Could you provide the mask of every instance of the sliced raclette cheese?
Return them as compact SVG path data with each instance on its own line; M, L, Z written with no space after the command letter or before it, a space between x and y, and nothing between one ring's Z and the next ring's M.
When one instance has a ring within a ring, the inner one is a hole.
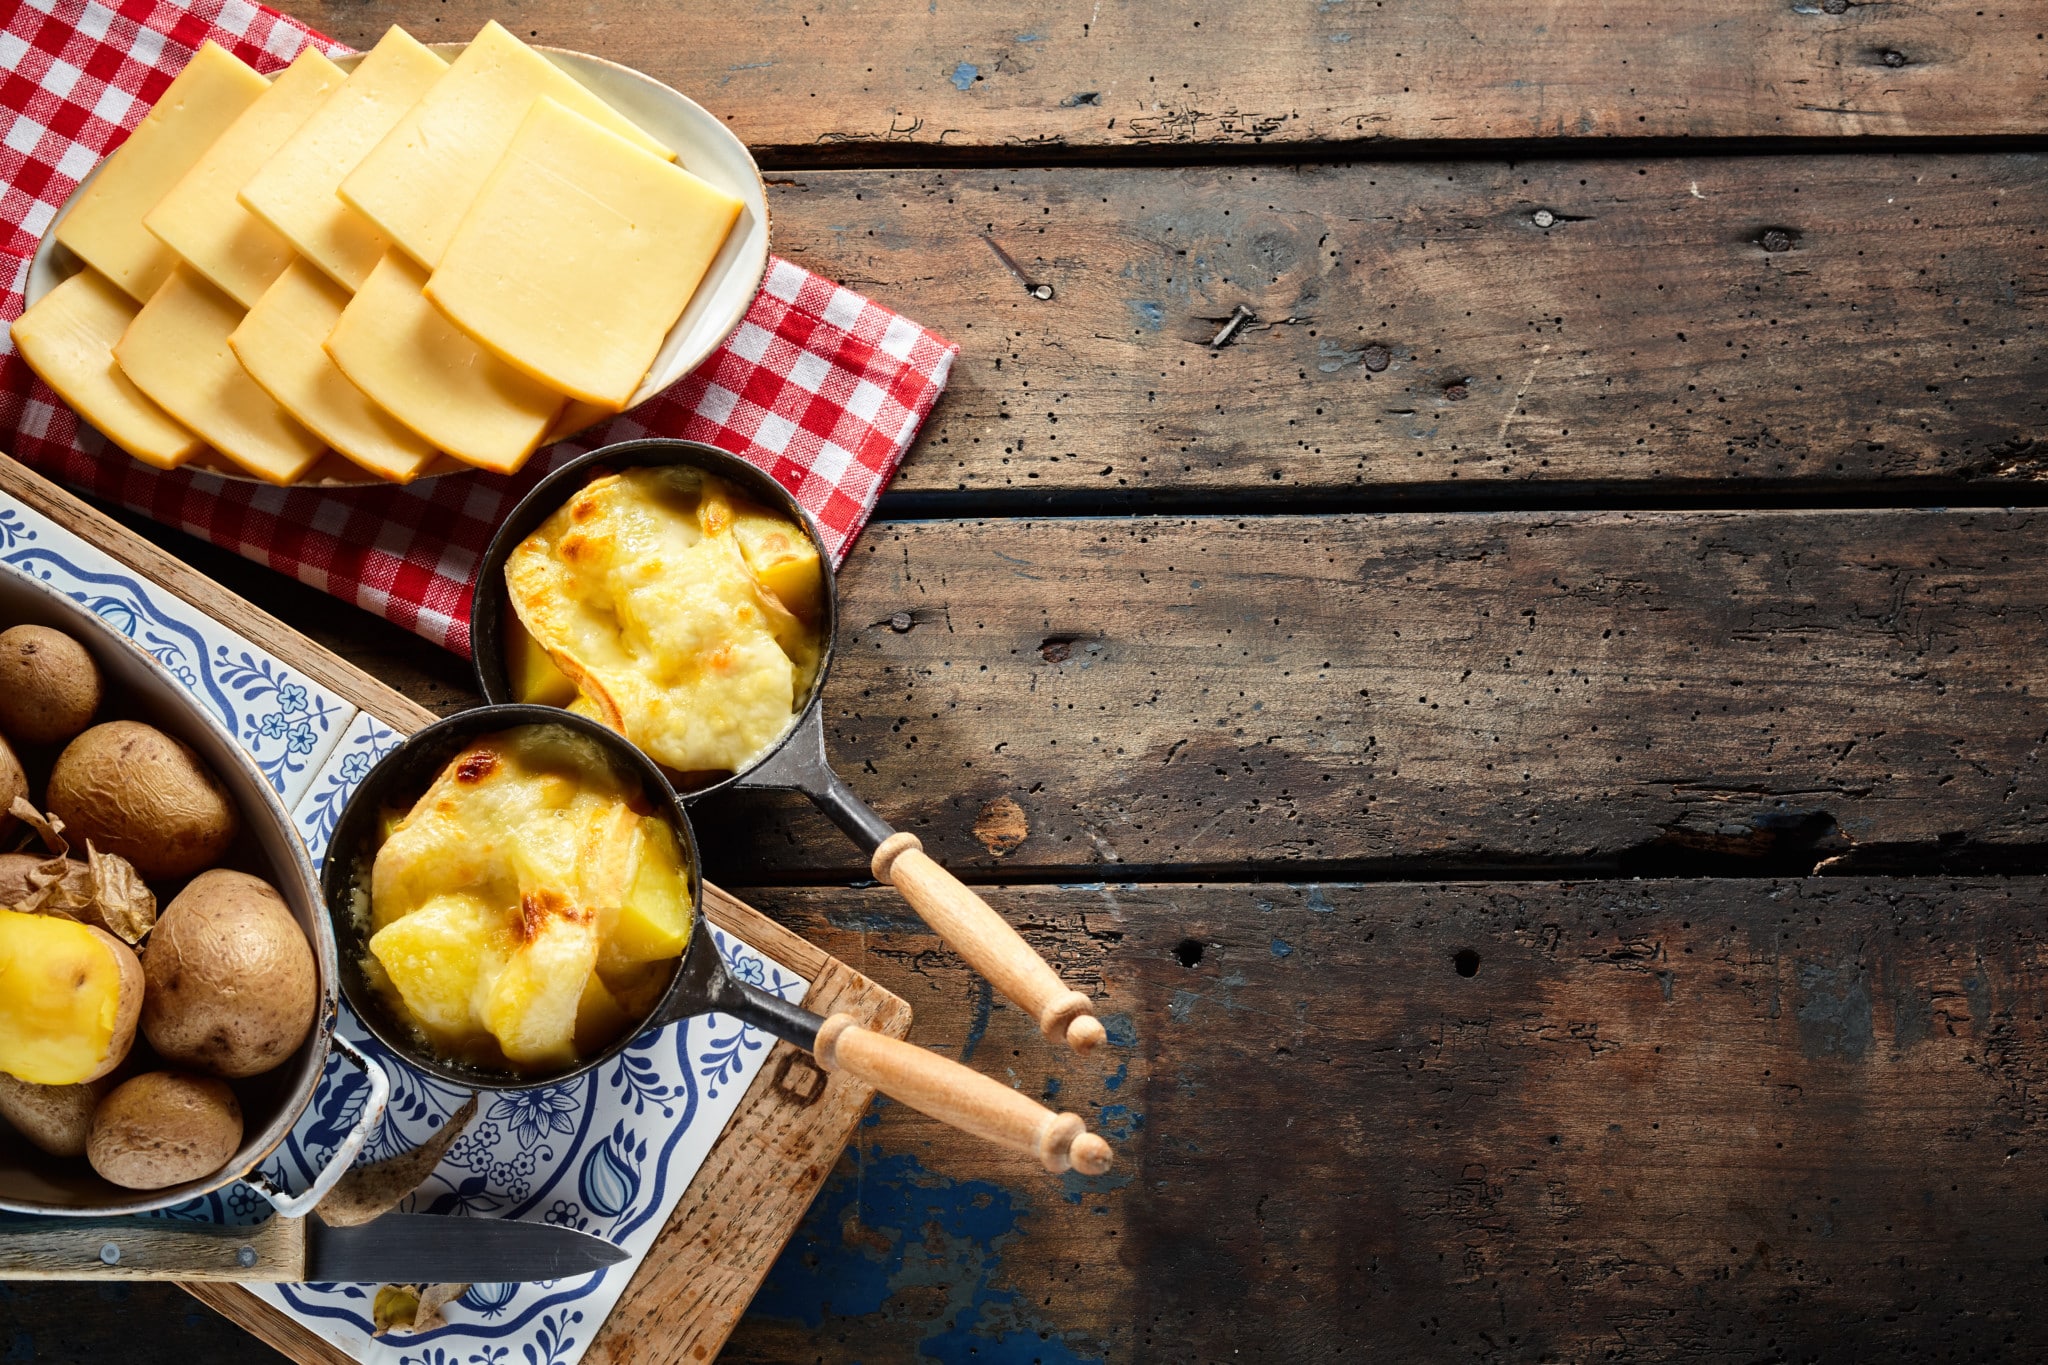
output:
M138 312L138 304L96 271L85 270L58 285L11 325L13 343L32 369L82 417L115 444L147 463L166 470L187 462L203 448L203 442L149 399L117 366L112 350Z
M308 48L252 103L144 217L144 225L191 266L247 309L294 258L291 244L240 204L236 195L247 181L345 79L345 74L316 49Z
M374 401L423 438L469 464L504 474L518 469L533 452L565 403L564 395L539 384L482 349L437 311L424 295L426 273L395 249L384 257L349 302L325 347L343 373Z
M290 243L299 254L350 290L357 288L391 244L366 218L336 197L341 181L449 67L447 62L394 25L305 123L269 159L240 190L240 202Z
M230 346L252 378L294 418L356 464L399 484L413 480L438 454L433 446L378 407L337 368L322 346L349 300L348 293L301 259L275 281L229 337Z
M512 140L536 98L544 95L670 161L675 155L547 59L493 21L481 30L450 68L341 183L339 193L418 263L436 266L472 201Z
M242 319L244 310L186 266L179 266L139 312L113 351L122 369L140 390L248 473L278 484L291 483L317 462L324 448L321 441L293 420L244 370L227 341Z
M265 92L270 82L210 40L200 48L123 145L110 155L89 187L80 194L56 230L56 240L140 303L147 301L176 265L176 255L143 226L143 218L231 124Z
M587 402L621 408L630 400L736 222L743 202L544 96L537 100L467 213L426 286L427 295L449 318L488 350L541 382Z

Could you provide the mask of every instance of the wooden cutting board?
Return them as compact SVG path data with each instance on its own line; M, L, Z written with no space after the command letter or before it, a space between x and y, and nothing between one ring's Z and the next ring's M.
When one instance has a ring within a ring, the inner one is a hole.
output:
M605 1324L596 1333L585 1359L619 1365L706 1361L717 1354L842 1151L872 1097L872 1089L820 1070L805 1053L779 1042ZM434 715L17 463L0 455L0 489L266 649L404 734L428 724ZM879 1032L903 1038L912 1018L907 1002L708 883L703 904L711 921L813 982L803 1004L815 1013L849 1012ZM352 1365L350 1358L237 1285L183 1285L187 1291L301 1365Z

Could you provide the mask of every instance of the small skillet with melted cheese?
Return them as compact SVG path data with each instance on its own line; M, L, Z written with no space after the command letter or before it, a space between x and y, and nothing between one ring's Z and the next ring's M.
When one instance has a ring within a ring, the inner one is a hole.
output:
M869 855L876 880L895 886L941 938L1052 1037L1086 1053L1106 1036L1087 997L1071 988L984 900L924 853L916 835L892 829L847 786L825 759L820 700L837 632L838 605L830 552L809 515L782 485L738 456L690 441L652 439L616 444L575 459L543 479L511 512L484 556L471 609L472 646L481 692L493 704L516 700L512 668L530 633L582 694L571 706L602 718L688 782L690 802L733 787L802 791ZM803 621L748 561L739 518L705 517L703 508L716 499L763 508L808 534L817 583L813 622Z
M813 1053L826 1070L844 1073L948 1124L1038 1158L1049 1171L1100 1174L1110 1166L1111 1150L1072 1113L1056 1114L1007 1085L916 1046L872 1032L844 1013L825 1018L733 977L708 933L694 932L702 909L695 841L681 803L657 766L626 740L589 718L538 705L478 707L419 731L375 766L341 811L323 869L323 888L340 951L342 989L359 1017L383 1044L428 1074L474 1088L504 1090L557 1085L610 1061L646 1030L715 1011Z

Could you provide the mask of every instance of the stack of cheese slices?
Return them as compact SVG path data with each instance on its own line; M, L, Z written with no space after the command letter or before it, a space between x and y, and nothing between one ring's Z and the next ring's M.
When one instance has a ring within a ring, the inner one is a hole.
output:
M13 341L30 366L87 421L140 460L169 469L216 452L236 469L281 485L340 472L328 451L393 482L464 466L511 473L543 443L627 406L736 222L743 204L674 164L677 155L493 21L450 64L395 27L348 73L311 48L271 80L208 42L56 227L57 240L88 267L52 290L12 325Z

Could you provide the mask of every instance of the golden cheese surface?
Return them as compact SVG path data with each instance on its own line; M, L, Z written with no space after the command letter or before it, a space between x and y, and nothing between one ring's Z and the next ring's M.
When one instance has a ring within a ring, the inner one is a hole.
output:
M805 697L819 651L816 631L791 614L754 574L733 531L737 498L724 483L687 466L633 469L589 483L516 548L506 564L507 593L522 624L586 696L595 714L666 766L682 772L737 771L770 747L792 723L794 709Z
M601 973L617 973L622 990L644 962L676 957L689 935L691 883L678 845L652 833L667 826L640 808L640 792L588 739L559 726L532 725L482 737L454 758L382 843L372 868L368 925L371 976L429 1044L451 1056L488 1064L554 1068L577 1058L580 1013L584 1046L592 1046L589 1011L618 1011Z

